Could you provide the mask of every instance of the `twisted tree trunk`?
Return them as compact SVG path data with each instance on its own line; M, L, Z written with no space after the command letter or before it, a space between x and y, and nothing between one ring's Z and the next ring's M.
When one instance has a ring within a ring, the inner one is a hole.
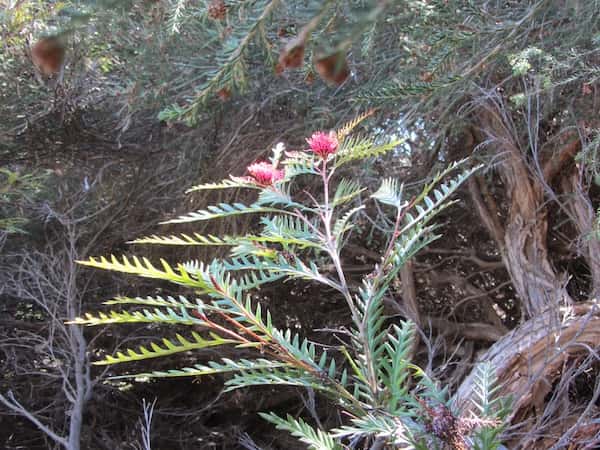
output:
M514 286L522 302L526 317L532 317L565 303L571 303L570 297L566 291L566 281L563 276L557 274L548 256L547 243L548 220L542 187L537 180L531 177L523 161L524 155L515 148L510 148L508 159L500 168L504 183L507 188L510 200L510 207L504 230L504 250L502 255Z
M510 203L507 217L502 218L493 196L488 192L484 180L480 178L472 178L469 185L471 196L482 222L495 241L520 301L525 317L533 317L564 304L571 304L571 299L566 290L566 280L564 276L557 274L548 256L547 241L548 219L543 186L526 164L526 152L519 148L518 140L509 118L499 105L487 105L478 116L481 130L478 134L478 141L490 148L501 160L496 169L501 177Z

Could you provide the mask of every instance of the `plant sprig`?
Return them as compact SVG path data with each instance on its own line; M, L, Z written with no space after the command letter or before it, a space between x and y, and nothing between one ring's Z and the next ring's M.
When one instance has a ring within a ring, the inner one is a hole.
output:
M74 321L79 324L93 325L136 322L194 326L190 338L179 334L136 349L127 349L96 363L101 364L125 363L211 347L226 346L257 351L257 359L223 359L189 367L141 374L150 377L175 377L232 372L226 384L228 390L263 384L303 386L318 391L352 417L351 423L330 432L313 428L304 421L267 414L262 417L293 434L313 448L340 448L344 439L381 440L393 444L406 441L421 449L432 439L444 439L427 432L427 425L436 411L450 414L443 400L446 396L424 372L408 360L415 326L407 321L389 326L382 306L391 284L404 264L421 249L439 237L430 223L435 215L452 203L449 198L478 167L465 168L467 161L456 162L434 177L418 194L409 196L400 182L386 178L371 199L393 209L394 224L379 263L364 277L359 291L350 287L341 257L345 240L343 236L352 226L356 213L365 207L358 199L364 190L357 180L338 179L337 172L341 165L390 151L398 145L397 141L377 145L370 138L351 136L352 130L366 115L335 132L316 132L308 139L306 151L285 153L282 144L277 145L272 160L250 164L246 176L232 176L229 180L197 186L191 191L243 187L258 190L257 201L249 205L221 203L167 222L174 223L202 221L251 214L261 215L261 232L238 236L188 235L141 238L133 243L190 246L230 246L230 256L205 263L190 261L173 265L162 259L158 268L145 258L92 258L81 263L89 266L164 280L191 288L199 298L192 301L184 297L117 298L106 303L134 309L86 315ZM280 329L273 324L271 312L251 297L252 291L266 284L299 278L329 287L342 295L351 314L350 339L346 346L326 350L288 329ZM291 195L290 187L301 176L313 176L320 180L320 191L304 192L305 202ZM323 263L334 268L333 273L322 270ZM461 169L448 183L441 181ZM488 407L484 414L494 414Z

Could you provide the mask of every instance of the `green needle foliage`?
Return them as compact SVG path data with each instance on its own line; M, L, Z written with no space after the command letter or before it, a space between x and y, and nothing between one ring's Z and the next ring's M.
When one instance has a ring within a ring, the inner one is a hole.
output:
M348 442L362 442L367 445L411 446L415 448L436 448L449 443L466 442L473 431L485 426L478 439L481 448L495 448L500 427L490 371L483 373L478 384L481 417L465 421L450 409L446 393L410 360L415 328L408 320L391 325L383 310L390 285L406 261L438 237L432 218L453 202L448 199L478 167L469 167L465 160L450 164L447 169L434 176L418 195L410 196L399 181L386 178L369 198L391 210L394 226L379 262L363 279L359 290L349 286L340 255L348 233L353 229L359 213L365 213L359 195L365 191L357 181L337 176L340 165L391 151L401 143L397 140L378 145L365 137L349 136L356 121L336 133L315 133L309 141L310 150L286 153L281 143L274 150L272 160L248 166L248 175L196 187L191 190L233 187L257 189L259 193L254 204L217 204L170 221L175 223L232 218L244 214L261 215L259 234L220 237L208 235L154 236L134 241L138 243L184 246L206 245L231 246L231 256L206 263L195 261L172 264L163 260L157 265L144 258L91 258L80 263L89 266L168 281L191 289L191 297L120 297L106 303L124 309L86 315L73 321L86 326L142 322L186 326L194 329L135 349L125 349L96 363L101 365L126 363L212 347L227 346L256 352L255 359L222 359L188 367L141 374L146 377L174 377L232 373L226 382L226 390L257 385L288 385L309 388L323 395L352 419L333 431L314 428L301 419L269 413L261 416L314 449L338 449ZM335 289L346 302L353 321L347 345L325 350L291 330L275 327L271 312L253 298L252 292L266 284L296 279L306 280ZM308 176L320 180L320 191L297 197L292 187ZM324 263L335 270L323 270Z
M0 236L4 233L25 233L28 220L26 216L27 206L34 199L39 197L43 192L43 187L44 183L48 177L46 173L39 171L32 173L20 173L4 167L0 167Z

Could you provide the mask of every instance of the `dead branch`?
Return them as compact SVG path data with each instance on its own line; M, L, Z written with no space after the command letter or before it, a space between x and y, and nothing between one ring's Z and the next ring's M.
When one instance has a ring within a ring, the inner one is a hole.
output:
M449 255L449 259L460 259L469 261L486 270L493 270L503 268L505 267L501 259L492 259L479 255L474 248L464 250L456 249L449 249L427 248L420 253L421 255L426 254L432 254Z
M9 391L5 396L0 393L0 402L6 407L14 413L22 416L34 424L39 430L50 438L59 445L60 445L68 449L68 441L63 437L58 435L50 428L42 422L32 413L15 399L13 393Z
M486 183L478 177L473 176L468 181L468 189L478 214L484 225L496 243L500 252L503 253L505 245L504 240L504 235L505 231L503 226L500 222L497 207L490 194L484 196L482 193L482 188Z
M600 296L600 240L591 238L594 229L595 211L587 191L583 188L580 174L574 170L570 175L562 178L562 189L569 197L566 203L566 207L574 218L574 224L579 232L584 250L582 252L590 269L592 280L592 289L591 296L594 297Z
M494 325L474 322L473 323L455 322L439 317L426 316L422 319L424 323L428 323L434 328L445 335L455 335L470 340L490 342L495 342L501 339L506 334L504 330Z
M417 298L417 294L414 277L413 266L413 261L409 259L400 271L400 276L402 291L402 303L408 317L420 327L421 322Z
M435 273L435 279L431 279L434 284L449 284L454 288L458 289L467 295L467 301L484 298L484 301L477 303L481 307L485 315L485 320L499 330L503 334L507 333L508 329L504 326L501 319L496 311L493 307L494 303L493 299L489 295L489 293L469 282L466 277L454 272L448 271L440 271Z

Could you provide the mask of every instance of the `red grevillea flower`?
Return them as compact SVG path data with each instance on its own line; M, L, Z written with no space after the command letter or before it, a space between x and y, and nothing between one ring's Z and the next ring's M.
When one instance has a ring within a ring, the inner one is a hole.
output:
M285 175L285 171L276 169L271 163L265 162L256 162L247 167L247 170L254 182L262 186L269 186L278 181L282 180Z
M338 147L338 141L336 133L332 131L332 132L327 133L319 131L312 134L311 138L307 139L307 143L309 144L311 150L316 154L322 158L325 159L331 154L335 153Z

